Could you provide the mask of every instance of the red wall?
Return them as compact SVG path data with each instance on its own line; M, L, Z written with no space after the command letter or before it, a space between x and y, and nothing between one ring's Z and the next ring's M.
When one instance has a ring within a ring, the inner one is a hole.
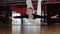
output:
M15 11L19 13L26 13L27 8L25 7L26 8L21 8L14 6L10 6L10 9L13 11Z

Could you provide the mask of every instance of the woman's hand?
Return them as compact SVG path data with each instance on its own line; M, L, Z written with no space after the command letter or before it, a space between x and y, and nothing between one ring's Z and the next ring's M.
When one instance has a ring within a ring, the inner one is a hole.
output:
M56 16L52 16L51 18L58 18L58 15L54 15Z

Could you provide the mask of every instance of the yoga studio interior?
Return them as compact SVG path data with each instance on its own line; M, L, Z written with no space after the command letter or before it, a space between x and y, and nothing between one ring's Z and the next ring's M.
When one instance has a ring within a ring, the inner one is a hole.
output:
M60 0L0 0L0 34L60 34Z

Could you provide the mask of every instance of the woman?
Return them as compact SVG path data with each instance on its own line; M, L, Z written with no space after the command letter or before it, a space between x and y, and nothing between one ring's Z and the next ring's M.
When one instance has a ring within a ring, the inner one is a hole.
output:
M30 6L27 10L27 14L20 16L16 16L13 18L26 18L22 20L25 20L24 23L30 22L34 20L32 19L40 18L44 18L44 16L40 16L35 14L33 14L33 10ZM28 19L29 19L29 20L28 21ZM35 21L36 21L36 20L35 19Z

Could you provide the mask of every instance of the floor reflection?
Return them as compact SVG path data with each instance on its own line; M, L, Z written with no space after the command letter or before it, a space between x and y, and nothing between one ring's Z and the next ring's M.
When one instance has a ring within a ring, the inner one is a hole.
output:
M12 26L12 34L40 34L40 26L27 26L21 25L23 26Z
M25 27L24 30L25 30L25 34L40 34L40 26L23 26Z
M21 26L12 26L12 34L20 34Z

